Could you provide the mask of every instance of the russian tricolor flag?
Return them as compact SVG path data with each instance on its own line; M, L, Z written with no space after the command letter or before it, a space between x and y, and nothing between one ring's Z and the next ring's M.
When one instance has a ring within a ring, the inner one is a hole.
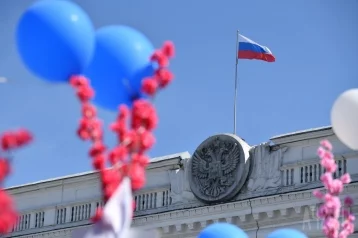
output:
M262 60L268 62L275 62L275 58L272 53L269 49L268 47L260 45L257 43L251 40L246 37L239 34L238 39L238 58L241 59L253 59Z

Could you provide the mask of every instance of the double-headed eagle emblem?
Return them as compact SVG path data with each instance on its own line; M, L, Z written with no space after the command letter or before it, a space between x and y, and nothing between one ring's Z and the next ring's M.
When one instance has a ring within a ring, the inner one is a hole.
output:
M214 198L216 198L225 193L228 187L232 186L235 181L237 168L240 161L240 147L238 143L227 141L223 141L218 138L216 138L211 144L200 149L195 152L192 158L192 175L202 193L207 196Z

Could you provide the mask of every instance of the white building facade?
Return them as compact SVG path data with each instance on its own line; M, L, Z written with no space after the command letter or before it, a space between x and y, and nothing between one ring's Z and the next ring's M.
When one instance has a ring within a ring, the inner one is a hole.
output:
M333 144L335 157L339 168L336 177L348 171L352 178L352 183L346 186L343 196L349 195L358 203L358 152L350 150L339 141L330 127L326 127L273 137L269 142L251 147L237 136L226 134L212 136L203 142L192 155L186 152L153 159L147 169L147 185L141 190L134 194L136 203L135 215L132 226L146 229L157 229L162 238L194 238L207 225L217 222L229 222L237 225L246 231L250 237L264 238L275 229L286 227L295 228L304 232L310 237L322 237L320 221L315 215L320 202L312 196L313 189L322 187L319 178L323 171L316 153L319 143L323 139L328 139ZM6 189L14 198L21 216L11 234L2 237L24 237L28 238L69 237L74 230L91 224L89 218L93 216L97 207L102 206L98 174L90 172L13 187ZM353 213L358 217L358 204L352 208ZM358 231L350 237L358 238Z

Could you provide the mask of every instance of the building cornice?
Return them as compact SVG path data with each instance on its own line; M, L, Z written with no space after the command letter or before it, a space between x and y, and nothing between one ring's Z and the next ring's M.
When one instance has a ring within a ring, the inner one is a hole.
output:
M98 179L98 172L92 171L90 172L80 173L78 174L50 179L22 185L6 188L7 191L12 195L40 190L41 189L46 189L54 187L62 186L67 184L71 184L87 182L92 181L90 180L97 181ZM160 157L153 158L147 168L147 171L156 170L163 170L176 169L181 166L181 161L184 159L190 158L190 153L186 152Z
M325 127L312 129L308 130L300 131L292 133L275 136L269 139L276 145L279 145L291 143L306 140L319 138L326 137L334 135L334 133L331 126L328 127Z
M94 172L86 172L88 173L84 173L76 175L57 178L56 179L40 181L35 183L25 184L26 185L17 186L6 188L7 191L12 195L40 190L41 189L46 189L54 187L62 186L66 184L70 184L87 182L91 181L95 182L98 178L98 173Z
M180 163L181 159L180 157L176 157L178 158L169 159L165 161L161 161L156 163L152 163L148 165L147 171L155 170L159 170L164 171L170 169L176 169L180 167Z

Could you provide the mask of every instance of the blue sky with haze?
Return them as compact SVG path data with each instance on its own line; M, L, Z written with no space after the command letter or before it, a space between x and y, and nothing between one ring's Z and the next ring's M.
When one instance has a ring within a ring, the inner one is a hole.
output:
M77 0L76 2L88 12L96 28L112 24L123 24L136 28L148 36L157 48L166 40L174 41L178 52L170 67L177 77L171 86L158 96L155 103L160 117L160 124L156 131L157 143L150 156L160 156L185 151L192 153L203 140L216 133L231 133L233 129L233 97L236 29L252 40L269 47L276 57L276 63L240 60L238 67L239 80L237 133L252 145L267 141L272 136L330 124L330 109L337 96L349 88L358 87L358 1L320 0L277 0L273 1L257 0L248 1L232 0L219 1L111 0ZM0 83L0 100L1 104L0 131L21 127L25 127L33 131L36 139L33 144L15 153L14 170L6 185L11 186L90 170L90 162L87 156L88 145L74 136L79 116L79 105L69 85L54 85L35 78L22 64L16 51L14 33L19 16L31 2L27 0L0 0L0 77L8 77L8 83ZM101 110L100 114L107 126L115 117L115 113ZM115 142L114 136L106 130L107 144L113 146Z

